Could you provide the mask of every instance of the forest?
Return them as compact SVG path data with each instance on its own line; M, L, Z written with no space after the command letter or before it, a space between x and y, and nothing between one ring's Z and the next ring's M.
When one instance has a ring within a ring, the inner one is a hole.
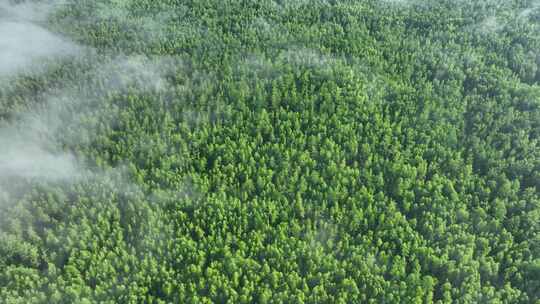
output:
M504 303L540 303L540 0L0 0L0 303Z

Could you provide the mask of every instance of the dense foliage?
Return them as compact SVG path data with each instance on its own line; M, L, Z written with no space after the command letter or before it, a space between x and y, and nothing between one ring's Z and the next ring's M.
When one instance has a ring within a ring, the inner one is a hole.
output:
M230 0L89 0L72 2L49 17L46 26L85 47L81 55L53 61L41 72L10 77L0 85L0 126L47 140L45 150L72 155L79 167L67 178L49 178L47 174L0 177L0 285L0 303L525 303L540 303L540 12L538 3L524 0L339 1L313 0L234 1ZM54 113L52 120L31 129L23 113Z

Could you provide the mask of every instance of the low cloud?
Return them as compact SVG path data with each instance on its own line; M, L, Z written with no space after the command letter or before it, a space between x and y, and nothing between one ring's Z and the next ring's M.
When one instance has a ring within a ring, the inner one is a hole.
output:
M54 10L55 5L51 3L10 5L5 3L0 3L0 77L12 76L22 73L31 73L37 71L42 67L43 63L51 60L55 60L78 53L80 47L65 38L53 33L39 24L43 20Z
M58 1L52 1L30 2L20 2L16 4L12 4L8 1L2 0L5 2L0 2L0 17L3 19L9 19L30 22L41 22L46 20L48 16L61 7L65 3Z
M143 56L132 56L120 54L99 54L88 47L83 47L58 34L54 33L45 26L49 17L60 9L63 3L56 1L26 2L22 4L10 4L0 0L0 79L2 94L9 97L9 91L16 88L10 83L17 83L20 75L39 75L51 63L67 61L73 66L71 74L60 82L52 85L44 92L33 92L28 95L17 95L17 103L22 106L9 110L9 121L0 119L0 205L14 202L22 194L28 192L33 184L71 184L88 178L101 180L112 171L121 170L117 168L100 169L89 166L92 162L79 152L94 143L100 132L106 132L119 123L119 109L127 96L152 92L160 94L171 90L169 79L184 65L177 57ZM100 10L101 17L126 21L129 26L136 29L129 14L123 15L128 9L123 7L108 17L106 11ZM144 25L144 29L160 28L169 15L159 14L158 18Z
M45 93L40 98L40 105L24 113L15 114L15 119L8 123L0 124L0 179L22 178L27 179L32 179L36 178L47 181L61 181L72 180L85 174L85 169L77 160L73 153L61 148L61 143L71 145L88 144L75 136L79 131L84 132L86 141L91 139L96 131L96 126L100 121L84 122L84 116L96 110L105 111L102 107L111 95L117 94L129 90L134 92L161 91L167 88L167 81L164 74L170 69L170 59L151 59L140 57L122 57L107 60L95 67L73 83L68 83L66 89L58 88ZM101 117L101 120L111 119L110 124L114 117Z
M58 154L44 149L38 145L30 142L15 142L11 140L7 149L6 148L0 149L0 170L4 178L22 177L29 178L37 178L51 180L60 180L72 177L78 172L76 160L72 155L63 153ZM1 145L5 145L6 138L4 137L0 142Z
M522 19L527 19L531 17L531 15L532 15L537 12L540 11L540 1L534 1L530 6L524 9L519 13L518 17Z
M42 111L37 111L20 117L17 121L5 126L0 126L0 179L12 180L14 178L37 179L56 181L68 179L72 178L78 174L78 165L73 155L55 148L53 137L60 127L59 121L55 114L47 110Z

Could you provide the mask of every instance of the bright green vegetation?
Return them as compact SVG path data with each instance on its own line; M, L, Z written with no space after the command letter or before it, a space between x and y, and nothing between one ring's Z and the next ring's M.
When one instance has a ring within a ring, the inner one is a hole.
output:
M94 50L77 58L66 58L31 76L13 77L0 91L0 126L12 124L24 113L40 104L48 92L69 92L66 103L60 103L61 129L48 135L48 148L75 156L84 172L68 181L36 177L0 179L3 187L11 192L0 199L0 303L524 303L540 303L540 14L537 3L523 0L483 1L350 1L91 0L82 1L54 13L46 27ZM127 58L149 74L138 75L127 68L112 78L118 58ZM128 86L112 85L124 76ZM144 88L150 77L161 80Z

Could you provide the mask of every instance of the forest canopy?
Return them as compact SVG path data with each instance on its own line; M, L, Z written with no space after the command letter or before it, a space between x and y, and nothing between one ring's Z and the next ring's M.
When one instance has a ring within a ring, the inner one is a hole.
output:
M540 0L360 0L41 0L0 0L0 303L540 303Z

